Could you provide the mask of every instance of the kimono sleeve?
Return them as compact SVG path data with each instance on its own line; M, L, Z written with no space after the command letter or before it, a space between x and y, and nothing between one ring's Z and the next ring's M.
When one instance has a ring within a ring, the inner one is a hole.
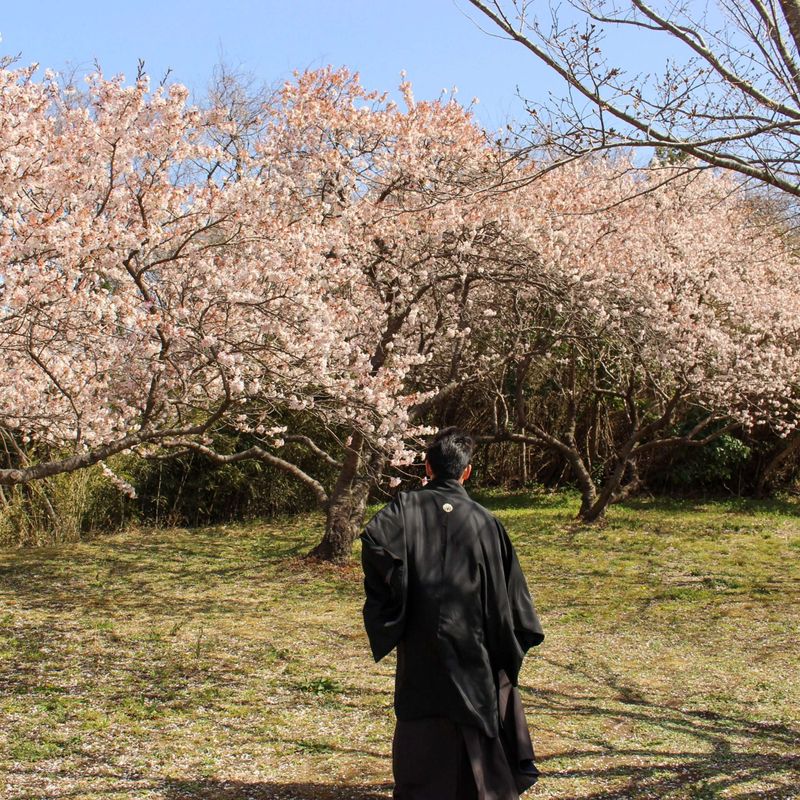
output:
M364 623L375 662L379 661L397 645L404 631L406 618L407 578L406 551L402 501L401 492L393 502L377 513L369 522L360 537L362 545L361 557L364 576L365 603L363 609Z
M535 608L517 557L517 553L504 527L498 521L497 525L500 529L500 545L503 555L503 567L506 577L506 584L514 627L514 633L523 651L527 651L544 641L544 633Z
M540 644L544 639L544 634L514 547L503 525L497 520L500 536L500 545L514 636L523 655L532 647ZM515 675L511 680L515 682Z

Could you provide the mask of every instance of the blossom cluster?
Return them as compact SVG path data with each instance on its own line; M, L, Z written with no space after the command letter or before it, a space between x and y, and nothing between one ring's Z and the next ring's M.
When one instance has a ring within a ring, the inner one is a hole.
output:
M613 341L622 361L659 379L664 392L679 384L701 401L752 421L773 417L788 430L798 374L797 262L775 228L753 225L752 207L727 180L707 171L684 179L657 170L643 178L619 160L582 161L532 180L535 167L517 165L454 100L417 101L404 84L405 108L361 87L356 74L331 68L298 75L264 104L254 129L219 106L193 108L181 86L158 87L92 75L80 103L51 80L35 81L33 69L0 70L0 291L0 424L45 442L86 451L138 432L143 441L211 419L224 419L278 447L285 441L282 412L303 410L334 428L357 432L398 462L412 460L408 436L423 432L415 409L445 387L500 369L532 333L552 343L537 352L542 364L558 356L557 345L566 333L587 342Z

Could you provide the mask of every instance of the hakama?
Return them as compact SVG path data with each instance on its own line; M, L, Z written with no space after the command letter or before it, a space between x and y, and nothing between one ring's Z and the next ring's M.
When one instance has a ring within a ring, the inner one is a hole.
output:
M471 726L459 725L444 717L397 721L392 746L392 759L395 784L393 800L518 800L520 794L516 789L511 772L498 738L489 738L481 731Z

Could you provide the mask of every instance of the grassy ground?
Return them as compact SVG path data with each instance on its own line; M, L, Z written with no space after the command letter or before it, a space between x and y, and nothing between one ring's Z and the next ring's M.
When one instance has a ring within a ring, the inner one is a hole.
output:
M391 797L392 659L372 664L360 620L361 588L358 566L313 566L298 558L321 534L321 517L310 515L261 525L133 532L73 545L0 552L0 796L9 800L56 798L251 800ZM528 796L546 798L800 798L800 681L798 677L800 508L788 504L639 502L613 508L604 527L592 530L573 524L574 496L484 498L512 533L544 623L547 639L527 660L520 685L544 777Z

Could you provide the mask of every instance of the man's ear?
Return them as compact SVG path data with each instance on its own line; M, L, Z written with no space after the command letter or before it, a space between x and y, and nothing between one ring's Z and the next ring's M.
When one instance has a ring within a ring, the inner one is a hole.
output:
M472 464L469 464L465 469L463 473L462 474L462 481L466 481L470 476L472 471Z
M425 463L425 468L426 474L428 478L433 478L433 471L430 464L428 460L426 458Z

